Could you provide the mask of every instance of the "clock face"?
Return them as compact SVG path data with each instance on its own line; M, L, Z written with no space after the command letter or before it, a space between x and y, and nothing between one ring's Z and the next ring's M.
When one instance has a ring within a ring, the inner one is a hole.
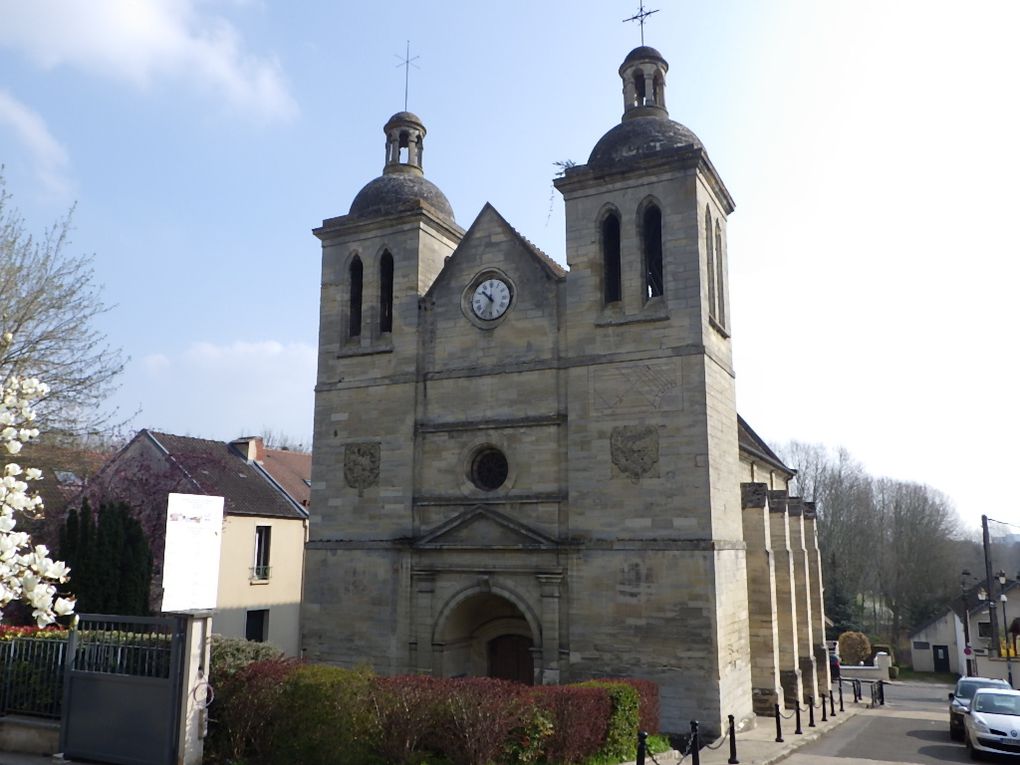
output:
M479 319L490 321L500 318L509 308L512 295L509 285L500 279L490 278L479 284L474 291L471 301L471 306L474 313Z

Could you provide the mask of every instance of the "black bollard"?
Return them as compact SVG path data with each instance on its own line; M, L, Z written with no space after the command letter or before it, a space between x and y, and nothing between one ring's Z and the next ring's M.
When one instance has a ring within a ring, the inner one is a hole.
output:
M833 692L830 685L829 697L830 711L830 717L835 717L836 715L835 707L834 698Z
M796 722L795 735L802 735L801 718L800 700L799 698L795 700L795 720Z
M842 681L840 680L838 688L839 692L840 708L840 712L845 712L843 695L842 686Z
M878 688L879 704L885 706L884 691L884 681L879 679L878 684Z
M822 697L821 709L822 713L822 722L827 722L826 700L824 694Z
M781 720L780 704L776 702L775 707L776 735L775 742L780 743L785 742L782 735Z
M638 737L637 752L635 765L645 765L645 761L647 744L647 732L643 731L638 731Z
M814 698L811 696L808 697L809 721L809 727L816 727L815 723L814 714Z
M737 755L735 735L735 722L734 717L731 713L729 716L728 714L729 732L730 755L727 761L728 765L739 765L739 760L737 759Z
M697 720L692 720L690 724L691 728L691 747L690 751L692 759L692 765L700 765L700 757L699 724Z

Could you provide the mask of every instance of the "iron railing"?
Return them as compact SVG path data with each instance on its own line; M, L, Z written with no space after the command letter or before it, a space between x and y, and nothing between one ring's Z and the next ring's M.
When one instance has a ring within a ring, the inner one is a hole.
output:
M261 565L257 566L250 567L250 580L255 581L266 581L270 579L271 571L271 566L267 565Z
M53 639L33 638L22 637L0 643L0 714L19 714L60 719L67 644L66 638Z

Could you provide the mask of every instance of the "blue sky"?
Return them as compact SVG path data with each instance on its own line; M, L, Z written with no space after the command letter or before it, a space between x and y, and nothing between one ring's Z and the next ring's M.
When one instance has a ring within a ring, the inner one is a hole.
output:
M9 189L32 231L40 232L76 201L74 252L95 253L95 268L111 310L102 328L131 358L115 403L125 414L142 409L131 425L224 439L267 428L305 442L310 439L320 250L309 229L347 210L355 193L383 169L383 122L403 106L404 76L397 63L408 39L420 69L411 69L410 107L427 125L425 174L444 190L464 227L489 200L513 225L558 261L563 262L563 205L551 185L557 160L585 161L597 138L619 121L622 103L617 66L639 40L637 26L620 22L636 11L636 1L327 3L244 0L94 0L78 2L0 0L0 155ZM1019 431L1015 387L1017 255L1014 226L1020 158L1016 137L1019 3L857 0L693 3L662 0L645 33L670 63L666 94L671 116L699 134L738 205L728 229L738 408L765 438L778 443L791 438L845 446L875 473L928 483L949 494L970 524L981 512L1020 523L1020 513L1003 501L1000 481L1012 475L1011 436Z

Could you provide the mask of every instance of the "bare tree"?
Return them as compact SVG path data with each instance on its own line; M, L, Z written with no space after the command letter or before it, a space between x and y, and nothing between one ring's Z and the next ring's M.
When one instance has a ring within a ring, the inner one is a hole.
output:
M126 363L120 350L109 346L103 333L96 327L95 320L110 309L102 301L101 286L96 283L91 256L68 254L73 209L37 239L27 232L24 219L11 204L12 198L0 173L0 333L12 333L13 340L0 355L0 377L15 374L37 376L50 384L50 394L36 406L39 420L48 432L76 436L96 434L113 427L113 413L104 410L104 402L116 388L116 379Z
M797 471L797 491L817 504L819 537L827 597L837 592L845 593L856 603L856 622L863 625L870 609L870 630L896 641L905 628L918 625L958 596L961 549L958 520L951 503L937 491L925 485L872 477L845 449L832 451L820 445L792 442L779 450L785 462Z

